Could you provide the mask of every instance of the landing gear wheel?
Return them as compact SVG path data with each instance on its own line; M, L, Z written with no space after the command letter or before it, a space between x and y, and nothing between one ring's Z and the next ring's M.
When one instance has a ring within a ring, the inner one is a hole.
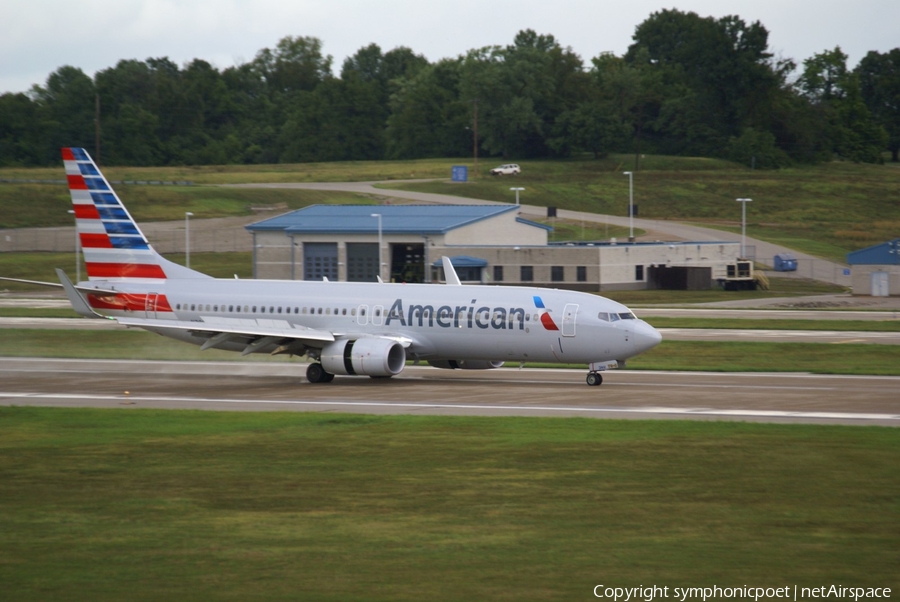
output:
M586 378L586 383L590 386L598 386L602 384L602 377L599 373L595 372L589 372Z
M308 366L306 373L307 380L311 383L323 383L332 382L334 375L326 372L320 363L313 363Z

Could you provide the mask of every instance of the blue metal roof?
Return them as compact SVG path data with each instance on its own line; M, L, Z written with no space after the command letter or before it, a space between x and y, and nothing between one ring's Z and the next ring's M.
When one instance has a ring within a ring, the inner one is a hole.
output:
M900 238L847 254L847 263L851 265L900 265Z
M519 209L514 205L313 205L308 207L246 226L249 231L263 231L282 230L287 234L341 233L366 234L378 234L378 220L372 214L381 214L383 234L443 234L456 228ZM532 225L544 227L541 223Z
M486 260L471 256L462 255L450 257L451 264L454 268L475 267L487 267L488 263ZM440 267L443 265L440 259L432 263L432 267Z

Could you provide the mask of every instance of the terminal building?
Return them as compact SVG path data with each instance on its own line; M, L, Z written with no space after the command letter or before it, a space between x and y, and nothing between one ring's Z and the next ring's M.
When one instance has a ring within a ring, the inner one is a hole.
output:
M255 278L373 282L379 276L386 281L415 283L444 280L440 257L449 256L462 282L504 285L531 285L587 291L658 288L669 289L706 289L726 275L726 265L737 260L741 246L732 242L548 243L552 227L520 217L517 205L315 205L246 226L253 237L253 266Z

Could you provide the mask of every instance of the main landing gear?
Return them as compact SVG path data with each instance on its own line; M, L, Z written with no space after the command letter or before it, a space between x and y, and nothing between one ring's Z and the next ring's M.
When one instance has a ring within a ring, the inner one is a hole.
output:
M592 386L597 386L601 385L603 380L601 374L593 371L588 373L586 380L587 385Z
M334 374L326 372L320 363L312 363L307 367L306 376L307 380L311 383L327 383L334 380Z

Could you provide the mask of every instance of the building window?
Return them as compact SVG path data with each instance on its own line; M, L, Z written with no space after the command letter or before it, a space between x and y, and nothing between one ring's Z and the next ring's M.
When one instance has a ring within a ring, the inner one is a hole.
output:
M585 266L577 266L576 270L577 282L587 282L586 268Z
M531 282L534 280L533 271L533 266L520 266L520 280L523 282Z
M503 266L493 266L493 278L495 282L503 282Z
M643 281L644 279L644 266L642 265L636 265L635 268L635 280L638 281Z
M551 281L556 282L561 282L565 280L565 273L564 266L551 266Z

